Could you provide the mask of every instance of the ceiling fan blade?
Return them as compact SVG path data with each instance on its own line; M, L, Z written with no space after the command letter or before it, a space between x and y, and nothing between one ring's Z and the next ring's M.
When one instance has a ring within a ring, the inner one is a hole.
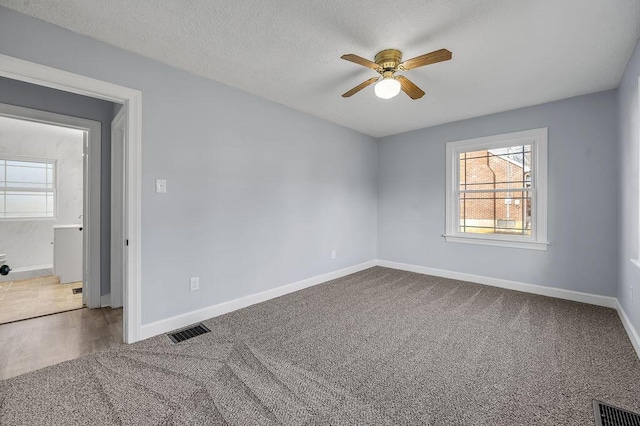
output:
M342 97L346 98L351 96L368 86L375 82L380 78L378 77L374 77L372 78L367 80L355 87L343 94Z
M354 54L346 54L341 56L341 60L342 59L361 65L372 69L377 71L380 68L379 65L374 62L371 61Z
M395 78L400 82L402 90L410 97L415 100L420 98L424 96L425 92L404 76L399 76Z
M449 60L452 58L452 54L449 50L445 49L441 49L436 51L419 56L408 60L401 63L398 67L398 69L403 70L408 70L427 65Z

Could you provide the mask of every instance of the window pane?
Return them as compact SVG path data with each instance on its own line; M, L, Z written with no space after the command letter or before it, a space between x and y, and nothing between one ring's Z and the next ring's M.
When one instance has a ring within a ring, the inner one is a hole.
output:
M459 153L460 190L483 190L502 189L523 188L530 187L531 165L531 145L524 145L502 148Z
M7 166L6 175L7 182L15 184L18 183L40 183L43 187L46 183L46 169L43 167L29 167Z
M46 202L47 216L51 216L52 218L54 211L54 199L53 194L49 193L46 198Z
M494 192L462 193L459 200L460 208L460 218L459 231L467 233L502 234L522 235L531 236L531 191L515 191L513 192Z
M55 176L54 161L29 161L0 159L0 198L2 202L0 206L0 218L24 218L55 217L55 201L54 186Z
M40 193L36 192L32 193L24 192L18 193L8 193L6 196L6 209L7 213L40 213L44 215L46 212L46 193Z

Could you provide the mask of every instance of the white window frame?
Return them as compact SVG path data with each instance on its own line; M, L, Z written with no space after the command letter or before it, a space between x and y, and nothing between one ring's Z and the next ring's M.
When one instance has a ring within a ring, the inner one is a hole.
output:
M0 153L0 160L5 161L10 161L31 162L53 164L53 216L36 216L4 217L0 217L0 222L22 221L20 222L29 221L53 221L57 220L58 208L58 163L56 159L23 156L7 155ZM0 191L0 196L4 196L8 192L6 188L1 190ZM17 189L20 191L26 192L29 190L21 189Z
M496 246L542 250L547 250L548 246L547 235L547 150L548 128L539 128L530 130L457 141L447 142L446 147L446 229L444 236L447 242L478 244ZM531 193L532 210L531 221L531 236L462 233L459 229L460 220L459 203L459 154L464 152L495 149L522 145L532 145L532 175L531 180L533 189Z

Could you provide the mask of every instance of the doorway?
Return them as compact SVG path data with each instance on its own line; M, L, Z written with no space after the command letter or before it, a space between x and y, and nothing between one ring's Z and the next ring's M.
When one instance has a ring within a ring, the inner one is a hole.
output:
M0 103L0 173L4 175L0 179L0 225L3 236L1 251L3 262L12 270L8 275L0 276L3 309L0 315L0 324L80 308L84 305L92 308L100 306L100 122Z
M140 198L141 190L142 95L140 91L39 64L0 54L0 76L81 95L123 104L124 113L126 117L126 137L125 158L126 171L125 184L126 190L125 219L126 239L125 258L126 262L123 301L123 331L124 343L132 343L141 339L141 332L141 202Z

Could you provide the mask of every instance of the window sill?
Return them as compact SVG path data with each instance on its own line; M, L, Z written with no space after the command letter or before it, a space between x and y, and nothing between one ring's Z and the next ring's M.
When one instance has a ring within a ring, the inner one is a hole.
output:
M524 249L539 250L543 251L548 249L549 242L521 241L476 237L453 235L444 235L445 242L463 243L494 246L501 247L517 248Z
M640 259L632 259L634 258L630 259L630 260L634 265L640 269Z

